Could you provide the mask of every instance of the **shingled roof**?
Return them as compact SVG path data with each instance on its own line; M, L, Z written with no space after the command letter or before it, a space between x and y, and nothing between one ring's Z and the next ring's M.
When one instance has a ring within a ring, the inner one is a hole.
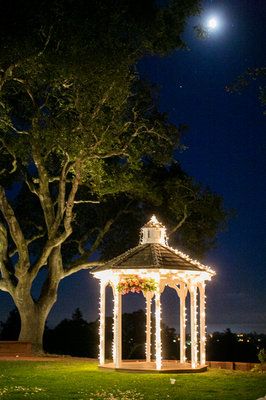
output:
M108 261L104 265L93 268L92 272L95 272L116 269L168 269L184 271L205 271L211 273L215 272L208 267L192 259L188 256L179 251L167 246L162 245L158 243L145 243L137 246Z

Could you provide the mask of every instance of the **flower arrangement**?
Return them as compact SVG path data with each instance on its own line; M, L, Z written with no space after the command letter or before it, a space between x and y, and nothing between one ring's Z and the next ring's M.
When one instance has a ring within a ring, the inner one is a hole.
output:
M128 293L131 292L135 293L146 292L152 292L156 290L157 286L157 285L156 281L152 278L142 278L136 275L130 275L126 277L121 279L121 280L117 286L118 291L123 295Z

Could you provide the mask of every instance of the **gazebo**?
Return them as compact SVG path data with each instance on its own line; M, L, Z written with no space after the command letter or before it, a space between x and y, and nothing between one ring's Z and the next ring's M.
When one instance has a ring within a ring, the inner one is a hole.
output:
M147 224L142 227L139 245L129 250L100 266L93 269L92 274L100 280L100 326L99 365L103 368L112 368L118 370L139 370L163 372L197 372L206 370L206 317L205 308L206 304L205 287L205 282L210 280L216 273L209 267L204 265L185 254L168 246L166 228L153 216ZM146 301L146 360L137 362L122 361L122 295L129 291L142 291ZM162 359L161 326L161 295L167 285L176 291L180 301L180 361L170 362ZM114 301L113 315L114 319L113 328L113 363L107 363L105 359L105 316L106 288L109 284L112 288ZM188 296L190 301L190 336L191 348L190 363L186 358L186 300ZM155 354L153 359L151 353L151 300L155 298Z

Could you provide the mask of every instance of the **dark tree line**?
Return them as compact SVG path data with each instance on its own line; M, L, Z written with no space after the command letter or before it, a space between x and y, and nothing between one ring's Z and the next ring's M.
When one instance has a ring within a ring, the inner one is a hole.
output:
M229 329L227 329L223 332L215 332L211 335L208 336L207 345L207 359L214 361L228 361L251 362L258 362L258 354L260 350L266 347L266 334L258 334L255 332L244 334L240 334L234 333Z
M44 348L47 353L56 354L69 355L79 357L86 357L97 358L99 341L98 335L99 325L98 320L92 322L88 322L84 319L80 310L76 309L71 318L62 320L58 325L53 328L46 326L44 337ZM258 362L258 354L261 349L266 348L266 335L254 333L244 334L235 334L228 329L223 332L218 332L208 335L207 340L207 360L218 361L229 361ZM123 314L123 359L143 359L145 356L145 314L143 310ZM179 359L179 338L174 328L171 328L162 323L162 329L163 359ZM18 311L14 309L10 313L5 322L0 322L0 340L17 340L19 335L20 325L20 319ZM113 322L112 317L106 317L106 355L110 360L112 356L112 328ZM190 345L190 339L188 334L187 339L187 356L189 359ZM155 332L154 321L152 321L152 331ZM153 355L155 350L153 347Z

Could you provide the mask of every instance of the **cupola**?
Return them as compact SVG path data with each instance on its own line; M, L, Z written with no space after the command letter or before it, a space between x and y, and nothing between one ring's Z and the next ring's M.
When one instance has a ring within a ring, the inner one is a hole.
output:
M140 244L155 243L156 243L167 246L167 240L166 229L157 219L155 215L153 215L149 221L141 228L141 233Z

